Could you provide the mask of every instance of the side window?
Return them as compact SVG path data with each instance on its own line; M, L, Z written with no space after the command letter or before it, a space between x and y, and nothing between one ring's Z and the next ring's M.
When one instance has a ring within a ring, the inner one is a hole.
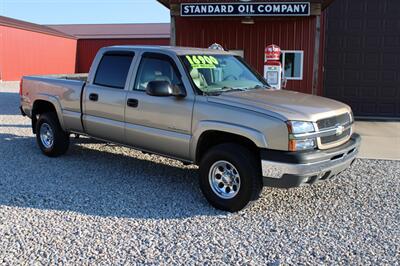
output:
M180 76L173 61L166 56L162 55L158 56L148 56L144 55L142 58L135 83L134 89L136 90L145 91L148 83L151 81L158 80L167 81L176 86L180 86L182 84Z
M288 80L302 80L303 76L303 62L304 52L302 51L282 51L281 60L282 65L284 73L284 77Z
M107 53L103 55L103 56L98 66L94 81L94 84L108 87L120 89L124 89L129 70L133 59L133 53Z

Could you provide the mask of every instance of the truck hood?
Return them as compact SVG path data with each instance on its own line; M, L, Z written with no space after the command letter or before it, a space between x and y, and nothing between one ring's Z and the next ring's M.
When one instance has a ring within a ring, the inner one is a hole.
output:
M230 92L224 93L218 96L210 96L207 101L227 105L234 107L250 110L267 114L283 120L311 121L315 122L323 118L331 117L351 111L350 107L343 103L331 99L293 91L269 89L254 89L254 90L239 92Z

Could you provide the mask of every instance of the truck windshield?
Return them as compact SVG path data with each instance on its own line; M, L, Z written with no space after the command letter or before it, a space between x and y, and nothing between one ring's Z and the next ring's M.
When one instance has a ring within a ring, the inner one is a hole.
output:
M195 86L203 93L220 93L228 91L247 90L263 87L269 87L265 80L259 75L250 69L243 60L239 57L231 55L206 55L208 54L201 55L198 54L194 55L185 55L180 57L186 67Z

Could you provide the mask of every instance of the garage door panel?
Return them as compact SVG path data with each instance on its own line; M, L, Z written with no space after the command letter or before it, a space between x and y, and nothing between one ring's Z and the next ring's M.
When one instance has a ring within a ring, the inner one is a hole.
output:
M360 103L361 107L359 111L366 115L370 116L374 116L377 113L379 113L377 108L378 106L376 102L362 102Z
M350 99L354 97L357 97L358 93L358 87L356 86L349 86L344 88L343 89L343 96L347 98L348 99Z
M382 72L382 83L385 84L389 83L389 85L396 84L395 82L398 82L398 73L394 70L385 70L383 71Z
M378 88L376 87L366 87L366 86L359 89L359 93L358 98L361 100L366 101L370 101L370 99L372 99L378 96Z
M330 86L333 86L331 87L336 88L338 84L340 87L342 84L341 80L342 81L343 80L342 75L342 71L339 69L334 69L336 70L328 71L330 72L326 74L326 78L330 80Z
M382 87L382 89L379 94L379 95L381 98L392 99L390 100L394 101L399 98L399 92L398 88L390 87Z
M385 69L389 69L398 68L399 64L399 55L394 53L386 53L388 54L383 54L383 63L382 67Z
M377 50L378 49L382 47L383 43L383 37L379 35L368 35L370 36L365 36L364 46L364 50L368 50L371 52L376 52ZM362 37L357 37L359 38L363 37L361 36Z
M378 53L373 53L375 52L371 53L363 54L363 59L366 67L371 67L375 69L377 64L378 65L379 65L381 61L381 55Z
M361 63L362 57L361 53L358 51L356 52L350 52L346 54L345 58L344 63L347 64L353 65Z
M399 1L397 0L386 0L381 2L386 2L385 11L385 16L389 18L398 18L398 17L400 13L400 8Z
M335 0L328 9L325 60L325 74L324 95L342 101L350 105L357 116L392 117L400 116L400 1L396 0Z
M360 38L360 36L351 35L353 36L348 36L346 39L344 47L345 49L354 50L358 50L362 48L362 38Z
M363 19L361 18L351 18L353 19L349 19L347 23L348 23L346 30L349 32L360 32L358 31L363 30Z
M391 102L381 102L378 106L379 110L377 111L380 113L388 116L392 116L396 115L397 111L396 112L397 107L395 103Z
M329 62L325 62L325 67L329 67L333 66L331 67L338 65L343 65L343 59L342 55L339 51L335 52L337 51L330 51L338 56L334 57L333 56ZM334 69L332 72L336 72Z
M360 80L360 74L361 74L358 70L348 69L344 69L343 74L343 78L348 81L347 82L346 85L352 84L357 85L359 84Z
M383 47L384 49L393 48L399 49L400 41L400 37L397 35L387 35L383 37Z
M381 4L382 0L369 0L365 1L361 1L364 2L365 14L369 15L370 16L374 16L375 14L383 11L384 6ZM361 9L359 13L359 14L363 14ZM353 1L356 2L358 1Z
M383 26L383 24L382 19L370 19L366 21L365 20L365 24L366 30L367 28L369 32L376 33L382 30Z
M380 79L379 72L378 72L374 70L370 70L368 71L364 71L361 73L362 77L362 81L365 83L366 82L368 82L368 84L372 83L377 84L377 83Z
M332 86L333 89L332 89L328 91L327 90L325 96L336 99L343 95L343 92L341 87L339 86Z

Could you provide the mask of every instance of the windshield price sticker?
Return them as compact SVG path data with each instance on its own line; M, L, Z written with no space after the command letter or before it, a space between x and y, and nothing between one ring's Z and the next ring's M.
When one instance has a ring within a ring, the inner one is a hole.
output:
M217 65L219 65L219 63L218 59L213 56L201 55L187 55L186 58L190 64L192 68L216 68Z

